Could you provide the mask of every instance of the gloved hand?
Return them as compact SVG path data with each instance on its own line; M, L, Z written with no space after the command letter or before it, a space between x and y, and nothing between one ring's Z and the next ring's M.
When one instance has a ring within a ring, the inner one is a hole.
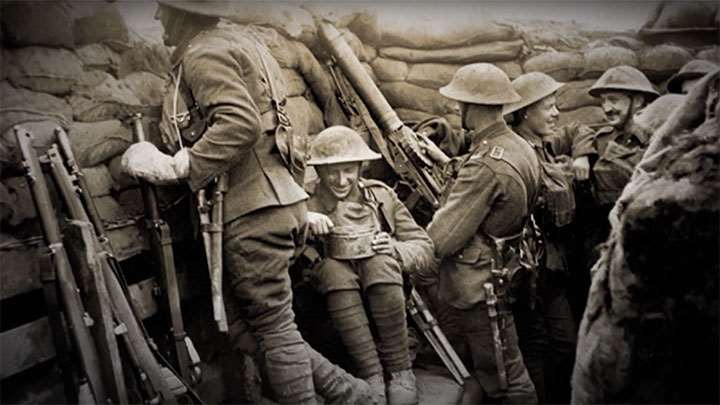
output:
M132 145L126 150L122 157L121 164L124 172L134 177L141 178L157 185L170 184L175 184L188 177L189 173L189 156L186 148L181 149L173 156L168 155L161 152L150 142L140 142Z

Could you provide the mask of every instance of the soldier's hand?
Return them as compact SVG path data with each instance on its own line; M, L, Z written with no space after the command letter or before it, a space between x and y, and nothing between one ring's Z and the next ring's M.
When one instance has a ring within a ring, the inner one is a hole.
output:
M331 232L331 231L334 226L333 222L331 221L329 217L323 214L315 212L308 212L307 217L309 226L314 235L325 235Z
M573 162L572 165L575 175L576 180L581 180L581 181L589 179L590 165L588 156L577 157Z
M450 159L436 144L426 137L418 137L419 141L418 143L423 152L427 154L432 160L441 164L446 164Z
M375 236L371 243L371 247L376 253L381 254L389 255L395 257L396 253L394 243L394 239L386 232L378 232Z

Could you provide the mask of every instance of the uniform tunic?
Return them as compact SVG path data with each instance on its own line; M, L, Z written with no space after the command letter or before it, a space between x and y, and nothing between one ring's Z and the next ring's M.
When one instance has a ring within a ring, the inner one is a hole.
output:
M496 254L492 238L516 237L510 243L516 242L532 211L539 187L539 166L537 158L528 143L508 128L504 122L499 122L472 136L471 155L459 170L457 179L451 188L445 204L437 211L428 227L428 233L435 244L436 255L440 260L438 295L438 318L451 343L460 356L467 362L483 392L506 403L537 403L536 393L520 354L513 318L504 298L497 304L501 319L498 323L502 340L504 360L502 364L507 373L507 388L503 389L499 384L497 359L494 353L494 343L483 284L492 280L491 270L496 262L502 260L507 267L519 269L519 259L516 252L501 258Z
M285 91L279 66L264 46L256 40L250 28L231 27L205 30L178 47L174 56L175 65L190 93L207 119L207 129L189 151L189 185L193 191L200 190L220 174L227 171L229 178L224 210L223 250L225 299L230 336L238 342L248 326L263 353L268 378L279 402L286 403L315 402L310 355L294 321L288 268L303 246L307 227L305 202L307 195L301 186L296 184L277 151L272 133L277 119L270 107L269 81L283 84L276 90ZM168 113L185 113L193 101L184 99L177 106L173 105L175 94L171 91L165 98L162 130L175 131ZM259 61L263 55L266 61L266 70ZM181 122L179 126L191 126L194 122ZM174 132L164 136L176 139Z
M392 189L380 181L360 178L358 182L358 186L347 199L355 202L358 206L351 215L339 212L339 202L321 182L307 204L309 211L322 213L329 216L335 225L351 226L353 221L365 224L368 217L379 225L380 230L387 232L396 240L394 257L379 254L369 258L342 262L327 257L317 271L322 293L345 289L366 289L375 284L384 283L402 285L402 272L414 273L420 271L425 271L434 265L433 244L427 234L415 221L407 209Z

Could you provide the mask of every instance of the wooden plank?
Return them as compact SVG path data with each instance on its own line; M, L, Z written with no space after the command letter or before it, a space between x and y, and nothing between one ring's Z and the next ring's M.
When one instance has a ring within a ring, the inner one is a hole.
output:
M39 276L39 271L38 258L40 254L40 250L36 245L22 248L10 250L0 250L0 300L41 288L41 282Z
M50 325L47 317L42 318L13 329L0 333L0 348L2 348L2 356L0 356L0 379L16 374L44 361L47 361L55 356L55 348L53 343Z

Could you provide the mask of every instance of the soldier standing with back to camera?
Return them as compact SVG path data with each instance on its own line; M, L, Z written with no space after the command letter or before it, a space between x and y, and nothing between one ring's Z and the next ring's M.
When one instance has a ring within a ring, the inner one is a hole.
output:
M288 269L304 244L307 227L306 194L302 186L305 157L301 142L295 142L282 107L286 90L279 66L267 49L254 35L251 27L217 27L220 18L243 12L229 2L179 1L159 1L157 17L164 27L166 46L177 46L173 58L174 81L165 99L161 127L164 136L176 141L192 130L200 137L191 145L187 144L172 156L164 154L149 142L134 144L123 156L123 166L128 173L161 184L186 180L193 192L200 190L218 176L227 172L228 180L223 229L223 271L230 338L235 348L249 330L261 354L266 376L279 403L315 403L315 389L326 398L326 403L369 403L369 387L364 381L356 379L330 363L305 343L296 326L292 306L292 294Z
M503 403L537 403L536 393L518 347L518 340L509 301L509 284L511 276L522 267L520 254L522 234L534 206L539 187L539 163L529 144L508 128L502 117L503 105L521 100L505 73L492 64L480 63L462 67L455 74L450 84L440 89L441 94L459 102L463 127L469 131L470 152L461 163L456 178L449 188L445 203L435 214L427 230L435 245L436 256L441 260L438 277L437 298L443 309L439 317L449 339L461 356L471 360L472 377L466 382L461 403L481 403L484 395L498 399Z

